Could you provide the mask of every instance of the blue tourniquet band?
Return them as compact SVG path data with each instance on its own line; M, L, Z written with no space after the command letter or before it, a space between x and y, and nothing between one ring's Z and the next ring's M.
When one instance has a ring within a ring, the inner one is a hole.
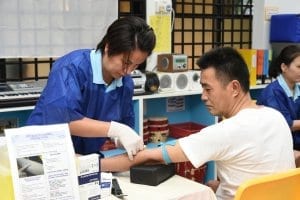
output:
M162 151L162 156L165 163L168 164L172 163L172 162L166 149L166 145L164 144L161 145Z

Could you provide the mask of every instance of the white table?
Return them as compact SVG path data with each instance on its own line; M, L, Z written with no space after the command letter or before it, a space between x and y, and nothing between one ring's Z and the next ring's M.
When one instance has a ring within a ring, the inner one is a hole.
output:
M177 175L172 176L172 177L156 186L151 186L131 183L130 180L129 172L123 172L121 173L114 174L118 181L123 193L127 195L123 199L130 200L189 200L193 200L197 199L206 200L216 200L216 197L213 191L208 187L204 185L188 179ZM112 200L119 199L112 195L104 200Z

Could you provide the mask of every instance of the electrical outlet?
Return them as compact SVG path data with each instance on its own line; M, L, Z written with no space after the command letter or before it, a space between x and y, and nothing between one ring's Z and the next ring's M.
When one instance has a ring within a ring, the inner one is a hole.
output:
M0 136L3 135L4 135L4 129L13 128L19 127L18 126L18 119L16 118L12 118L10 119L0 119Z
M172 4L171 0L156 0L155 3L155 12L158 14L166 14L171 13L172 9Z

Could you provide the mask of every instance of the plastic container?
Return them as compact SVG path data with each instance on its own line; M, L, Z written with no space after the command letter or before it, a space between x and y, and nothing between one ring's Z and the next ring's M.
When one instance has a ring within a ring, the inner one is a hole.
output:
M149 136L150 134L149 140L150 142L157 143L165 142L166 141L169 134L169 130L165 130L163 131L149 131Z
M180 175L181 176L185 177L191 180L204 184L205 180L207 165L205 164L201 166L198 168L194 168L192 164L189 162L180 162L182 163L177 163L175 164L175 168L176 174Z
M144 144L148 144L150 137L150 135L149 131L143 133L143 138Z
M176 138L179 138L187 136L194 133L199 132L202 128L206 128L205 127L204 125L193 122L184 122L186 123L170 124L169 125L169 136Z
M149 127L151 125L164 125L168 124L168 118L166 117L150 117L152 118L148 118L148 123Z
M193 165L189 162L180 162L182 163L177 163L175 164L176 174L187 178L200 183L204 183L206 174L206 170L207 166L206 164L203 165L198 168L193 167ZM204 125L193 122L187 122L183 123L171 124L169 126L170 136L175 138L179 138L187 136L191 134L199 132L202 128L206 128L205 127Z
M149 132L162 131L170 130L169 129L169 125L167 124L163 124L165 125L149 125L148 128Z
M270 27L270 42L293 42L295 43L300 42L300 14L296 13L298 14L281 14L273 15L271 16Z
M107 139L103 145L102 145L100 149L101 151L105 151L109 150L116 149L116 146L114 141L112 140L114 139Z
M0 138L1 139L0 144L0 192L1 196L0 198L4 200L14 200L14 194L12 180L11 171L9 161L8 153L6 143L2 139L4 138Z

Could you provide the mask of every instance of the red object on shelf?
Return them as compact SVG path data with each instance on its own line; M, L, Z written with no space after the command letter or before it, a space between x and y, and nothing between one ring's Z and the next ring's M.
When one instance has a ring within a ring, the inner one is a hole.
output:
M168 118L166 117L152 117L148 119L148 125L164 125L168 124Z
M114 141L110 140L112 139L107 139L100 149L102 151L111 150L112 149L116 149L116 147Z
M148 126L148 130L151 132L160 131L164 131L169 130L169 125L167 124L163 124L165 125L150 125Z
M144 132L143 137L144 144L147 144L149 142L150 136L149 132Z
M176 174L182 176L200 183L204 183L205 179L207 165L205 164L201 166L198 168L193 167L193 165L189 162L180 162L182 163L177 163L175 164ZM180 138L195 133L199 132L201 129L207 127L203 125L193 122L184 122L186 123L169 124L169 136L176 138Z
M190 135L191 134L199 132L201 129L206 127L204 125L192 122L184 122L186 123L170 124L169 125L169 136L176 138L179 138Z
M180 175L181 176L185 177L191 180L204 184L205 180L206 171L207 165L205 164L201 166L198 168L194 168L192 164L189 162L179 162L181 163L176 163L175 166L176 174Z

